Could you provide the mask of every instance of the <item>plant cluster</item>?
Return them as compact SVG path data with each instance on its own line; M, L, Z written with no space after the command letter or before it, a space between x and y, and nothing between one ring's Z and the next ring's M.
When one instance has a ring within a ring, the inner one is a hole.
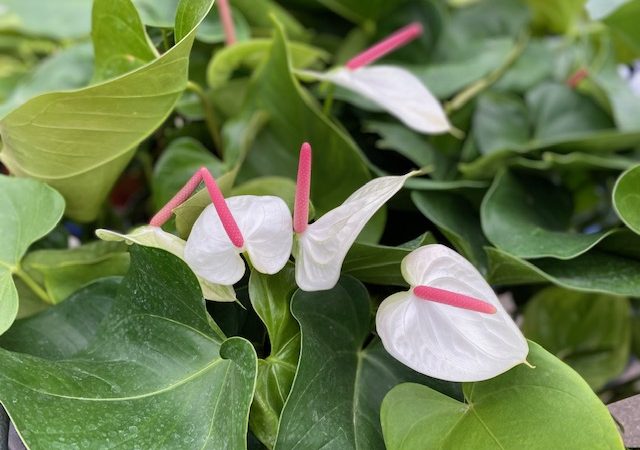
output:
M384 0L0 0L0 292L0 402L28 448L122 448L551 449L623 448L636 442L623 426L634 417L612 417L605 405L640 393L640 81L634 62L640 59L640 0Z

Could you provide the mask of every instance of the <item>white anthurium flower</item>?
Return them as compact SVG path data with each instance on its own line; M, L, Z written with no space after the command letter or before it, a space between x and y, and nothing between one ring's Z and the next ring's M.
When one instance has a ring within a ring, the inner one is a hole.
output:
M100 229L96 230L96 235L101 239L105 241L123 241L129 244L136 244L165 250L185 261L184 253L186 242L173 234L163 231L160 227L148 225L137 228L128 234L124 234L104 229ZM229 285L214 284L200 277L197 277L204 298L214 301L227 302L232 302L237 300L233 286Z
M306 71L302 73L320 80L327 81L359 94L377 105L397 118L410 128L421 133L434 134L450 132L452 128L440 103L435 97L417 77L410 72L402 68L394 66L379 65L377 66L363 67L353 70L346 67L335 69L325 73Z
M410 290L392 295L382 302L376 315L376 328L386 350L395 358L412 369L429 376L449 381L462 382L480 381L494 377L521 363L527 364L528 345L526 340L516 325L500 303L495 293L472 264L452 250L442 245L435 244L422 247L410 253L402 262L402 274L410 286Z
M294 229L297 238L294 253L295 261L295 275L297 284L302 290L309 291L327 290L333 288L338 281L342 265L348 251L366 224L383 205L402 188L408 178L421 172L415 171L403 176L389 176L377 178L368 182L345 200L343 204L330 211L311 224L307 224L311 174L311 146L305 142L301 147L294 213Z
M197 219L188 238L185 249L185 260L196 274L209 282L228 285L238 282L245 272L245 264L240 254L245 252L256 271L267 274L275 274L284 267L291 253L293 239L292 232L292 219L289 209L283 200L274 196L263 196L244 195L227 198L226 204L242 236L242 242L239 246L232 242L217 208L210 204Z

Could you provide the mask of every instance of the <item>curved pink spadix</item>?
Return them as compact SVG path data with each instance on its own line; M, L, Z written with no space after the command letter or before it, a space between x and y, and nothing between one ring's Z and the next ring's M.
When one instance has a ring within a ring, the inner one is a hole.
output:
M228 0L218 0L218 8L225 35L226 41L226 45L233 45L236 41L235 29L232 17L232 15Z
M197 171L169 202L153 216L149 223L152 226L160 227L170 219L173 210L187 200L202 181L202 176L199 169L199 171Z
M152 226L160 227L169 220L174 209L186 201L203 180L209 193L210 197L222 224L230 240L236 247L241 248L244 244L244 240L241 232L226 203L225 199L213 177L205 167L202 167L191 177L182 189L157 213L152 218L149 223Z
M420 23L414 22L404 27L390 35L390 36L362 52L347 62L345 66L350 69L354 70L367 65L377 60L400 47L405 45L419 36L423 33L423 28Z
M472 297L446 290L428 286L421 285L414 288L413 293L418 297L424 300L440 303L459 308L487 314L495 314L497 310L492 304Z
M211 198L213 204L217 212L224 229L234 246L241 248L244 244L244 240L241 232L231 212L228 207L223 195L213 177L206 168L202 167L199 171Z
M301 233L305 231L308 225L310 195L311 173L312 151L310 144L306 142L302 144L300 152L296 186L294 210L293 226L295 233Z

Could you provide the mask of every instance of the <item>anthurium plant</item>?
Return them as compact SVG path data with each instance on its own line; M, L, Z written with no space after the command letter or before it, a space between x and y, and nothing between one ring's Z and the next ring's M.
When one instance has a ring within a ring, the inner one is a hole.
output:
M29 449L121 448L152 449L624 449L638 442L629 425L640 419L638 410L613 417L606 404L632 400L640 391L640 193L640 1L441 0L0 0L0 406L0 450L12 432Z

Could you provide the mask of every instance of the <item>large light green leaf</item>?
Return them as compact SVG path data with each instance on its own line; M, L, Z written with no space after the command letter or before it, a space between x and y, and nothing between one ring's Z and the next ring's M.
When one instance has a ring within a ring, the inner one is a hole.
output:
M81 287L96 279L109 276L124 275L129 267L129 256L124 245L118 243L97 241L73 249L55 250L51 249L39 250L28 253L22 261L22 267L34 280L43 285L52 303L59 303Z
M615 211L623 222L633 231L640 234L640 166L635 166L623 173L616 182L613 192L613 203Z
M427 378L406 367L387 354L379 340L375 340L365 347L370 331L371 312L367 291L360 283L349 277L343 277L332 290L313 292L296 291L292 300L292 313L300 324L302 335L302 346L298 368L292 389L283 410L277 438L276 448L282 450L295 448L384 449L379 419L379 408L385 393L398 383L405 381L413 381L431 385L452 395L457 395L457 385Z
M464 384L465 403L460 402L424 386L407 383L394 388L385 398L382 407L381 417L386 446L390 450L437 449L517 449L528 450L549 449L580 450L587 448L608 449L624 449L620 435L607 409L584 381L570 368L536 344L530 341L529 361L536 369L521 365L493 379L482 382Z
M587 251L612 232L604 232L585 234L570 230L573 211L572 198L568 192L543 178L526 176L522 174L516 175L506 171L498 175L483 201L481 211L482 227L487 238L499 248L515 256L526 259L548 257L563 259L573 258Z
M136 9L130 0L94 0L92 15L92 35L95 57L95 64L94 81L106 80L133 70L153 60L158 56L155 48L151 45Z
M370 178L363 156L351 138L323 115L310 97L299 85L291 73L290 57L282 29L278 25L269 57L257 72L247 95L245 110L265 110L269 115L269 122L260 134L248 155L240 175L246 179L261 175L276 175L295 179L299 151L302 143L308 141L314 148L311 194L318 217L340 204L357 189L367 182ZM378 215L363 232L371 240L377 239L381 233L383 215Z
M210 8L213 0L184 1L180 3L174 32L179 42L162 56L135 70L112 80L75 91L51 93L34 98L10 113L0 123L0 132L3 142L0 158L12 173L42 180L59 190L67 202L67 214L76 220L87 221L94 219L113 184L131 158L138 143L154 131L170 113L187 83L188 58L194 37L195 28Z
M0 175L0 230L0 334L6 331L15 319L18 309L18 294L12 278L13 274L24 277L20 264L22 258L31 244L51 231L55 226L62 216L64 208L64 200L57 192L44 184L33 180L12 178Z
M51 37L57 39L80 38L89 34L91 27L91 14L92 0L58 0L54 1L42 0L2 0L2 6L8 8L0 13L0 29L7 29L19 31L30 35Z
M288 264L282 271L271 277L252 270L249 283L249 294L253 308L267 328L271 353L264 359L259 359L256 389L250 415L250 426L253 433L266 445L272 449L274 445L281 411L291 388L296 371L300 349L300 329L289 309L291 297L296 289L294 269L292 264Z
M460 253L468 259L480 270L485 274L487 270L487 259L483 247L489 243L482 232L480 221L472 204L465 197L449 192L413 192L411 196L414 203L420 212L437 226L440 230Z
M631 338L631 313L628 299L614 296L580 293L555 287L551 287L538 292L527 304L524 315L523 331L527 338L534 340L550 352L573 368L596 390L620 374L628 363Z
M211 326L196 279L184 263L164 251L140 247L133 247L131 268L108 315L103 321L95 338L85 349L58 359L46 359L33 355L0 350L0 398L29 449L45 449L71 447L138 446L144 448L245 448L248 412L254 389L256 372L256 357L252 344L241 338L221 339ZM70 340L76 334L73 328L66 333L53 327L47 327L50 334L63 333ZM51 337L49 345L56 351L59 338ZM43 351L41 338L34 342L38 352ZM92 309L91 301L81 303Z
M605 252L596 248L575 258L565 261L552 258L544 258L531 261L526 261L501 250L493 248L486 248L490 268L488 276L489 281L494 284L505 285L539 283L550 282L558 286L579 291L635 297L640 297L640 263L638 259Z

